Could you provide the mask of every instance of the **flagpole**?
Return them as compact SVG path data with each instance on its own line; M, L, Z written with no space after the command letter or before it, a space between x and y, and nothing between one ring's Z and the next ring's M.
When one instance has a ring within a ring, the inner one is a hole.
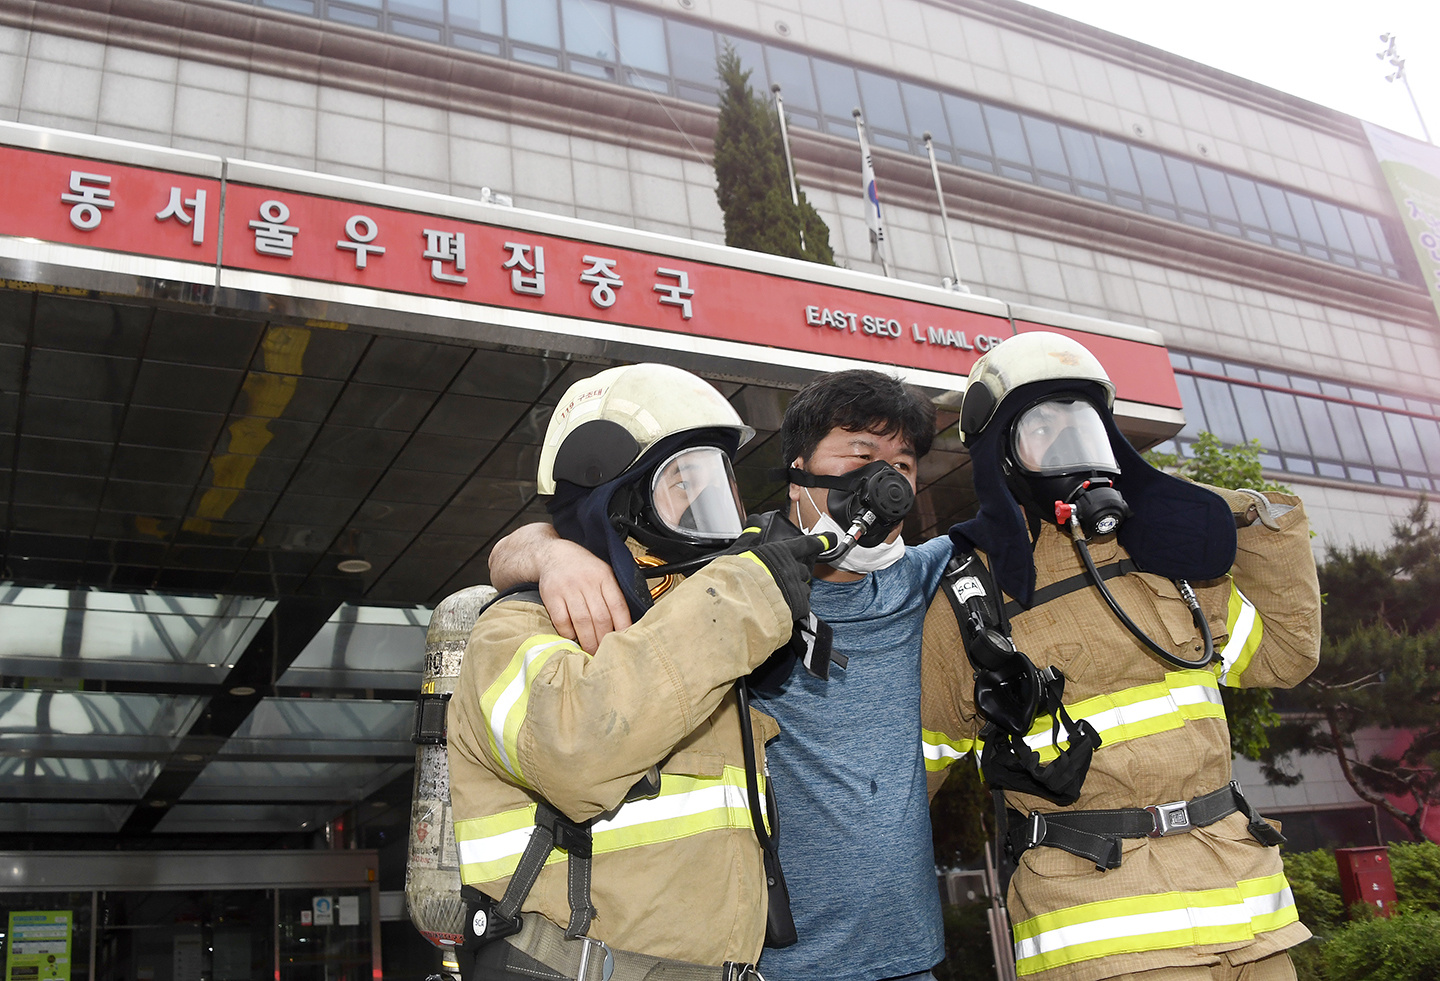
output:
M930 163L938 199L944 234L952 272L952 279L943 281L944 288L964 292L970 291L963 283L960 276L944 198L933 143L932 133L925 130L923 137Z
M862 185L866 202L866 214L872 245L872 256L878 259L883 275L890 276L889 265L886 258L886 248L887 244L873 169L873 161L865 130L861 108L855 107L853 112L862 153Z
M796 209L799 222L800 247L802 252L806 251L803 218L799 213L798 189L788 136L788 131L780 83L772 83L772 89L776 102L780 129L789 179L792 199L792 204Z

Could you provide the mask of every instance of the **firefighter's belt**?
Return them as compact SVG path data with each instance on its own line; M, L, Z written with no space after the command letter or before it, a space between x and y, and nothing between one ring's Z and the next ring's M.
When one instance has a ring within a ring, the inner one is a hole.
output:
M1032 811L1028 817L1009 810L1007 848L1016 860L1027 849L1041 846L1058 848L1091 861L1102 871L1117 868L1121 865L1121 839L1146 837L1157 838L1183 833L1212 824L1238 811L1247 817L1250 834L1264 846L1278 846L1286 839L1248 803L1236 782L1232 781L1229 785L1191 800L1126 809L1064 811L1045 813Z
M502 940L519 954L513 975L507 971L503 976L532 981L696 981L764 981L752 965L729 962L719 966L695 964L616 949L590 938L567 939L563 930L538 914L522 914L523 925L518 933ZM476 981L491 981L485 977Z

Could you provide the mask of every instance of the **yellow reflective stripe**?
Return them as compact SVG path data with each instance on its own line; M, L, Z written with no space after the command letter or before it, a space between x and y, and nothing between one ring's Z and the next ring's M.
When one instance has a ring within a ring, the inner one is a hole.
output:
M720 777L699 777L662 773L660 795L653 799L625 802L606 818L595 821L591 827L593 853L600 854L674 840L714 830L751 827L743 769L726 765ZM455 832L463 883L470 884L489 882L512 875L533 831L536 807L531 805L492 815L455 822ZM566 860L566 853L553 849L545 864Z
M922 749L927 771L933 772L948 768L955 761L962 758L976 747L976 741L967 739L954 739L940 732L922 728Z
M1167 673L1163 682L1131 688L1090 698L1065 707L1072 718L1084 718L1100 733L1104 747L1181 727L1188 721L1204 718L1225 718L1224 710L1215 675L1209 670L1191 669ZM1058 757L1058 751L1051 743L1052 720L1049 715L1037 719L1024 741L1040 754L1042 762L1048 762ZM1062 731L1061 746L1069 744Z
M1298 920L1293 896L1282 872L1241 882L1234 887L1191 892L1174 892L1102 901L1054 911L1020 922L1014 928L1017 973L1023 976L1103 956L1246 940Z
M528 708L529 688L549 657L557 651L582 653L581 648L574 642L556 635L534 635L522 643L503 672L482 695L481 708L486 722L491 750L497 762L520 783L526 784L518 762L518 736Z
M760 558L752 551L744 551L746 552L739 553L740 557L748 558L766 570L767 574L770 574L770 570Z
M1243 594L1234 583L1232 577L1227 616L1228 640L1220 655L1219 681L1230 687L1240 687L1242 677L1262 639L1263 631L1263 621L1255 607Z

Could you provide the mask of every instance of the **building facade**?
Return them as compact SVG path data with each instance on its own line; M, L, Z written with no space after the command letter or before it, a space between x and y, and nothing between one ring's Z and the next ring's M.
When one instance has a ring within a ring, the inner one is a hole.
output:
M184 846L196 836L251 849L332 841L375 847L380 886L393 892L408 818L410 705L429 607L453 590L485 579L488 548L510 528L544 513L534 495L535 448L554 402L569 383L619 360L658 356L713 378L761 435L739 468L751 504L777 500L775 433L786 397L816 371L856 363L888 364L935 396L949 422L968 366L992 337L1045 325L1088 337L1121 383L1122 421L1134 442L1183 452L1205 430L1232 444L1258 438L1267 472L1302 494L1323 547L1384 543L1391 523L1440 482L1440 321L1398 212L1359 120L1010 0L411 0L151 0L0 3L0 119L6 120L0 334L6 513L0 776L13 787L0 826L26 848ZM719 95L715 60L729 45L759 91L782 90L798 180L830 228L839 270L726 250L711 158ZM925 463L912 536L937 534L972 507L966 457L951 426ZM884 281L865 220L853 109L864 111L891 251ZM1343 813L1352 837L1370 814L1336 781L1312 781L1265 801L1282 811ZM952 269L922 136L932 133L958 269ZM94 972L138 954L95 930ZM163 195L147 212L120 191L131 178ZM266 953L280 969L280 914ZM468 224L469 246L434 217ZM591 261L616 254L623 278ZM765 320L762 294L789 319ZM382 283L405 255L415 269ZM939 289L956 272L969 294Z

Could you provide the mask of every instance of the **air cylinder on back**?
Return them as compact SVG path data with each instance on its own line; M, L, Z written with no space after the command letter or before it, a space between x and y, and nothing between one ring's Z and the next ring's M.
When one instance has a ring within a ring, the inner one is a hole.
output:
M445 598L434 610L427 633L424 672L413 737L417 747L406 880L407 905L412 923L429 941L445 950L463 942L464 905L460 895L461 884L451 808L444 712L459 675L468 638L481 610L496 593L487 584L465 588Z

